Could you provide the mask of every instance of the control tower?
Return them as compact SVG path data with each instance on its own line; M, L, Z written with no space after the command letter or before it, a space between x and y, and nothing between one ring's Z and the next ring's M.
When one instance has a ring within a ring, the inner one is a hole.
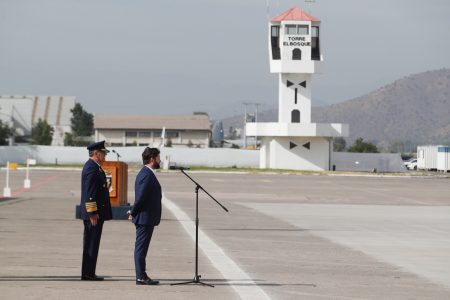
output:
M323 60L320 37L320 20L297 7L294 7L284 13L272 19L269 23L269 38L270 72L279 74L279 91L278 100L279 110L277 123L246 123L246 136L257 136L261 139L260 160L260 168L308 170L330 170L332 146L332 137L347 137L349 131L348 124L328 123L311 123L311 92L312 74L320 72Z

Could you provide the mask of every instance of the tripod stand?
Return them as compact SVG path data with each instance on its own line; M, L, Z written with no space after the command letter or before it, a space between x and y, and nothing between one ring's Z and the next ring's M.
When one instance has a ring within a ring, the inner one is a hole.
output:
M195 284L199 284L207 286L214 287L214 286L203 282L199 279L202 277L198 273L198 229L199 225L198 208L198 192L200 188L202 190L212 199L223 209L228 213L228 209L225 207L219 202L211 195L198 183L193 179L186 173L185 173L183 169L179 170L186 176L195 184L196 204L196 218L195 222L196 226L195 252L195 272L194 279L190 281L178 283L170 284L172 285Z

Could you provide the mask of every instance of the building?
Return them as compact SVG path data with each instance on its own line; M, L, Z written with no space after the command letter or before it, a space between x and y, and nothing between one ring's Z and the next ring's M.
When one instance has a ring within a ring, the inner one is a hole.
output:
M320 38L320 20L308 14L299 8L295 7L272 19L269 23L269 38L270 72L279 74L279 114L277 123L246 123L246 135L261 137L260 168L269 168L307 170L329 170L331 165L332 138L348 136L348 124L311 123L311 83L313 74L320 71L323 60Z
M0 120L10 126L13 130L13 137L10 144L23 143L27 143L31 142L31 133L33 126L37 123L39 119L45 120L54 129L52 145L57 146L63 146L65 133L71 133L71 120L72 115L71 110L75 105L75 96L0 96Z
M94 118L95 140L105 140L110 146L144 146L159 147L164 143L166 146L169 140L173 147L187 147L208 148L210 143L211 127L209 116L203 113L199 113L191 115L169 116L120 115L95 114Z
M417 169L428 170L434 170L443 171L447 172L450 168L450 156L449 154L450 150L450 146L440 145L418 145L417 148Z

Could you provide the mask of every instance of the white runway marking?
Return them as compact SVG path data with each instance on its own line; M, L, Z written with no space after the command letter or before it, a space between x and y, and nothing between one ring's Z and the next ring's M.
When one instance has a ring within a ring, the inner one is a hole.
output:
M306 228L313 234L363 252L375 258L402 268L446 287L450 289L450 206L409 206L379 205L351 205L317 204L258 203L240 203L243 205L301 228Z
M227 281L233 289L237 292L241 299L257 300L270 299L270 297L260 288L256 284L233 260L229 258L221 248L216 244L199 228L198 235L199 247L205 254L216 268L223 276L226 279L231 278L239 280L237 281L231 280ZM166 208L170 210L183 226L186 231L195 242L195 222L190 220L190 218L175 204L164 196L163 197L163 203Z

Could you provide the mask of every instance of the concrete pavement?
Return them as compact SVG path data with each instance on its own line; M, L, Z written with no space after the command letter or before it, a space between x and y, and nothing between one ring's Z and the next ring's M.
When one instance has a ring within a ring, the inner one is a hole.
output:
M103 299L149 298L154 299L415 299L449 299L448 270L450 259L447 234L449 230L450 180L445 178L403 178L308 176L303 175L192 173L194 177L231 211L227 213L200 191L200 230L199 273L204 281L216 285L212 288L193 285L173 287L170 283L193 279L194 271L194 242L192 233L195 215L194 185L180 173L160 173L159 177L165 192L163 219L153 238L148 259L150 277L161 280L161 286L135 286L133 260L134 228L128 221L110 221L105 224L96 273L107 277L104 282L83 282L79 280L82 248L82 223L74 218L74 209L80 194L80 171L51 170L31 172L32 190L22 190L24 171L12 172L11 184L14 200L0 199L0 299L78 299L82 298ZM136 173L132 172L129 178L129 201L133 202L133 186ZM5 182L3 170L0 174L0 183Z

